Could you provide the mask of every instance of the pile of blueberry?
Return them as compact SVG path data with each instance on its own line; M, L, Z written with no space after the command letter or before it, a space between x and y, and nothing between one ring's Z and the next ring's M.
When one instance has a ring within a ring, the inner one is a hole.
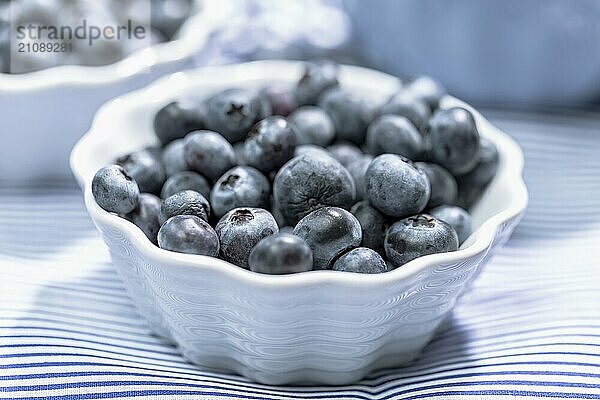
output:
M376 106L338 83L336 64L321 62L308 64L294 88L273 84L259 90L229 89L201 101L176 101L166 105L155 115L154 130L163 147L150 147L123 156L97 172L92 183L93 195L100 206L129 220L138 226L152 242L167 250L218 257L252 271L271 274L281 274L327 269L364 273L382 273L398 267L418 257L435 253L454 251L471 234L471 218L466 210L475 202L496 173L499 156L494 145L480 136L472 114L464 108L439 109L439 101L446 91L429 77L420 77L404 83L401 90L383 104Z
M0 73L27 73L59 65L107 65L117 61L148 43L153 44L171 40L192 12L193 6L192 0L112 0L96 1L84 0L0 0ZM55 39L44 30L41 38L38 34L38 27L69 27L73 30L82 25L85 19L87 26L92 25L100 28L111 27L115 29L129 25L146 27L150 21L150 31L145 33L146 40L110 40L102 37L95 39L93 45L89 45L87 40L69 40L65 34ZM11 61L11 25L25 27L26 39L12 38L15 42ZM28 30L31 24L34 31Z

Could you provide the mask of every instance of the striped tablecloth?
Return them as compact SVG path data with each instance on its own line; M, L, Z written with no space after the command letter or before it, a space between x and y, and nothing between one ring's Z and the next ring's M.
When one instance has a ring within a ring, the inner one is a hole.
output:
M93 399L125 398L192 399L234 398L249 399L427 399L600 398L600 117L547 117L490 113L492 119L520 142L526 153L526 179L532 196L529 210L507 246L501 250L476 283L475 289L462 299L446 329L435 338L418 361L403 369L380 371L358 384L344 387L271 387L253 383L239 377L205 372L185 362L174 349L154 338L136 312L110 262L107 250L85 212L79 190L69 183L52 183L36 188L0 187L0 398Z

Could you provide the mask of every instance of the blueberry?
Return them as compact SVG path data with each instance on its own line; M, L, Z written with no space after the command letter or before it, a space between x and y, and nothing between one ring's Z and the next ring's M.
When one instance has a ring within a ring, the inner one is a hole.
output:
M331 118L325 111L320 108L312 106L304 106L294 111L288 118L290 125L296 134L298 144L312 144L322 146L327 146L335 139L335 129L334 124Z
M274 170L272 171L271 171L266 175L270 183L272 184L278 171L279 170Z
M269 236L261 240L254 248L251 252L249 258L249 267L251 271L269 274L285 274L303 272L308 271L312 269L313 261L312 251L304 240L292 234L280 233L278 234Z
M388 269L386 263L379 254L370 248L362 247L358 247L340 256L333 265L332 270L338 271L371 274L382 273L387 272Z
M396 268L395 265L390 262L391 261L386 260L385 263L386 261L387 271L395 270L394 269Z
M304 64L304 70L302 76L298 82L295 89L295 98L298 105L315 105L322 93L328 89L338 86L338 82L337 77L338 69L337 65L328 62L320 63L313 62Z
M272 111L272 115L288 116L296 107L296 102L293 91L282 85L273 84L262 88L259 92L259 96L268 102Z
M455 175L463 174L474 168L478 161L479 153L479 135L475 121L472 114L468 110L458 107L445 110L438 110L432 117L429 123L430 157L433 162L442 166Z
M98 205L105 210L111 212L123 215L127 214L134 210L137 206L140 193L138 185L132 177L119 165L113 165L104 167L97 171L92 182L92 193Z
M470 214L467 211L460 207L449 205L441 205L429 211L429 213L434 217L449 224L457 233L459 244L461 244L472 234L472 223Z
M86 41L78 40L74 40L70 42L70 46L72 49L72 54L75 64L79 65L94 66L110 64L114 63L122 59L125 55L125 49L123 41L109 39L102 34L94 43L92 47ZM57 60L60 62L63 60Z
M354 180L347 170L336 160L328 156L317 156L306 154L294 158L284 165L276 175L273 186L274 199L288 223L294 224L311 212L325 206L333 206L348 208L355 202L356 194Z
M475 167L470 171L463 175L457 176L458 188L458 192L457 205L466 208L470 208L479 198L487 186L495 176L499 163L499 154L494 144L490 141L484 138L480 138L479 160Z
M159 193L162 186L166 178L164 169L161 160L153 155L152 153L146 150L140 150L120 157L116 160L116 164L121 165L136 182L141 192L155 193Z
M365 175L366 193L371 204L384 214L395 217L404 217L421 212L428 203L430 195L430 185L426 175L414 165L411 161L394 154L383 154L373 159L369 166Z
M294 156L298 156L306 154L319 157L319 156L332 157L332 154L325 148L320 146L314 145L307 144L303 145L298 145L295 150Z
M166 145L162 152L161 156L163 165L165 170L166 176L169 177L177 173L188 170L188 167L184 155L184 139L177 139Z
M10 71L10 63L8 55L9 54L8 45L6 40L4 40L4 36L1 31L0 34L0 73L9 73Z
M259 121L250 131L244 144L243 153L244 160L247 164L267 173L280 167L293 157L296 144L296 137L295 133L284 118L280 116L272 116Z
M189 134L185 137L184 150L184 154L186 162L191 169L214 181L224 173L235 165L235 153L230 143L222 136L217 133L210 131L197 131Z
M405 117L397 115L388 114L383 115L372 122L368 127L366 140L369 151L373 154L377 155L385 153L391 153L401 155L412 160L417 159L422 155L425 150L425 143L422 135L409 120Z
M10 51L10 47L9 30L5 21L0 20L0 73L10 73L10 62L9 57Z
M356 188L357 200L361 200L366 197L365 178L366 171L373 157L367 155L363 155L358 159L350 163L347 167L347 169L353 178L355 183Z
M363 154L360 148L359 148L353 144L346 142L339 142L332 145L327 148L331 156L341 163L345 167L349 166L353 162L363 157Z
M336 207L324 207L312 212L301 219L295 227L293 233L306 241L313 253L313 269L330 269L335 259L340 255L352 248L359 246L362 238L360 225L356 218L346 210Z
M201 175L192 171L183 171L175 174L168 178L163 187L161 192L161 196L163 199L183 190L193 190L200 193L205 197L208 198L210 194L210 185L206 179Z
M279 229L275 220L269 212L260 208L237 208L230 211L220 219L215 228L220 240L221 246L221 250L220 254L223 259L248 270L248 260L251 252L255 245L264 238L279 232Z
M151 5L150 21L152 27L159 30L164 36L170 40L175 34L188 17L192 9L193 5L191 0L154 0L150 3Z
M210 198L215 215L219 218L234 208L243 207L249 207L268 208L271 185L267 178L257 169L247 166L237 166L228 171L216 182L211 191Z
M234 150L236 162L237 165L245 165L246 163L245 161L243 151L244 153L244 143L245 142L241 141L233 144L232 146Z
M260 92L256 92L255 95L260 105L259 115L258 120L260 120L273 115L273 112L270 100L269 99L265 97L260 95Z
M271 195L271 212L275 219L280 229L285 226L288 226L288 222L283 215L284 214L280 211L280 207L276 202L273 195Z
M407 90L403 89L391 97L382 107L380 111L380 115L391 114L403 116L407 118L419 131L424 132L426 128L431 112L429 105L422 100L416 97L414 94Z
M319 100L318 105L329 114L334 124L337 139L350 141L357 144L361 144L364 140L369 121L369 109L364 99L355 93L338 87L329 90L324 93Z
M280 234L293 234L293 231L294 227L287 225L286 226L280 227ZM311 268L312 266L312 260L311 262ZM311 252L311 256L312 258L312 254Z
M263 103L256 93L252 91L240 89L228 89L212 97L207 100L207 124L208 128L220 133L230 142L236 142L242 140L246 134L255 123L266 116L267 112Z
M133 211L126 215L126 218L139 227L152 243L157 244L157 235L161 225L161 200L156 196L149 193L141 193L139 197L138 205Z
M145 151L149 153L152 157L154 157L159 160L162 161L162 154L163 150L162 146L158 145L151 145L143 148L143 151Z
M207 199L201 194L192 190L183 190L172 195L162 201L161 210L162 215L165 220L177 215L194 215L208 221L210 216L210 205Z
M156 113L154 121L154 130L156 135L163 145L167 144L173 140L180 139L190 132L196 130L205 129L205 110L202 103L190 100L170 102Z
M419 257L431 254L454 251L458 249L458 238L456 233L450 225L431 216L426 214L419 214L401 220L392 225L388 230L385 239L384 248L388 259L395 267L399 267Z
M161 227L158 234L158 243L160 248L176 252L192 254L205 255L213 257L217 257L219 253L219 239L214 229L203 219L193 215L177 215L167 220Z
M431 110L434 110L438 108L440 101L446 94L446 89L436 80L428 76L420 76L406 83L406 89L417 98L428 104Z
M414 164L427 175L431 188L431 192L429 201L427 205L430 209L442 204L452 204L456 201L457 193L457 183L455 178L445 169L437 164L422 162L418 162Z
M351 212L360 223L362 234L361 246L370 248L383 255L385 250L383 249L385 233L388 227L387 218L371 205L368 201L364 200L355 204L351 209Z
M41 24L53 24L57 22L57 18L59 18L58 8L60 7L60 3L56 1L44 0L28 0L30 1L20 2L8 6L5 2L0 3L0 23L4 19L7 23L11 22L21 24L35 21ZM91 9L97 12L104 9L99 7L95 7ZM78 7L82 7L81 3Z

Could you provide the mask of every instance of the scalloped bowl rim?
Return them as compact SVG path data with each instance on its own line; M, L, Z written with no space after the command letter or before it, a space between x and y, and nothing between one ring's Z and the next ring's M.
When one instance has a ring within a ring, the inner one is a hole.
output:
M225 15L229 12L229 8L215 5L218 3L206 0L193 0L193 12L182 25L175 39L165 42L158 43L143 49L136 50L117 61L113 63L98 66L80 65L60 65L32 72L20 74L0 73L0 91L24 92L45 89L58 86L77 85L101 86L118 82L144 72L148 69L159 65L168 64L190 58L200 50L206 43L213 27Z
M225 274L232 279L254 285L284 287L292 287L319 284L346 284L358 288L367 288L406 279L431 266L455 264L465 260L490 248L496 232L502 223L520 215L526 208L528 201L528 192L522 176L524 161L523 153L514 140L493 126L475 110L467 104L450 96L443 99L443 103L468 107L474 114L480 129L491 129L503 139L499 151L510 155L510 162L504 164L503 174L510 174L514 180L513 191L510 196L510 203L501 211L486 220L476 229L467 241L467 245L454 252L433 254L421 257L391 271L380 274L359 274L327 270L321 270L285 275L270 275L253 272L239 267L220 259L207 256L178 253L165 250L151 243L139 228L125 219L104 210L96 204L91 193L91 181L93 174L85 174L82 167L85 162L85 155L91 154L96 136L100 133L100 126L111 120L111 115L119 108L125 115L128 104L134 104L145 98L150 98L152 93L159 91L168 91L174 79L190 80L197 86L203 82L210 84L211 75L247 76L246 80L259 79L267 79L273 76L274 71L285 71L289 73L298 69L300 62L269 60L232 65L202 68L186 72L180 72L160 79L145 88L130 93L106 103L97 113L91 128L74 147L70 158L71 168L78 182L84 191L86 208L93 218L123 233L139 250L163 265L175 263L188 267L207 268ZM384 81L396 78L384 73L365 68L343 65L340 70L356 79L364 79Z

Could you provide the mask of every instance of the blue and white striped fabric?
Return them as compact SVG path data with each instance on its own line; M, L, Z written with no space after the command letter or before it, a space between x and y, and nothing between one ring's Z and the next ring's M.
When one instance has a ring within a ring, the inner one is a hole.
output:
M176 399L214 399L218 398L271 399L429 399L600 398L600 118L563 118L491 114L497 124L515 136L526 151L526 178L531 194L531 206L512 238L482 274L472 292L462 299L446 329L438 335L415 364L402 369L381 371L355 385L343 387L271 387L253 383L236 376L204 372L185 362L174 349L154 338L136 312L110 262L108 252L85 213L79 190L68 183L50 183L40 188L0 188L0 398L91 399L133 398Z

